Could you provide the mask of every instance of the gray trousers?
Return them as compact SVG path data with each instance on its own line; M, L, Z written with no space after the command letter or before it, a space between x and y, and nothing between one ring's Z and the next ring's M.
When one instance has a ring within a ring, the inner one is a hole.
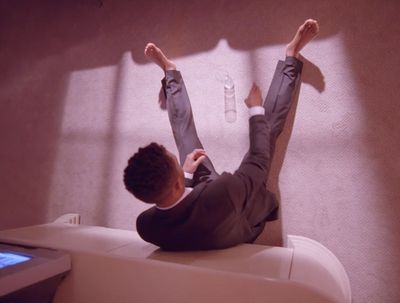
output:
M180 71L166 71L165 77L162 81L163 88L166 98L167 109L172 130L179 154L180 163L183 165L187 155L197 148L203 149L203 145L198 137L194 121L189 97L182 77ZM277 138L282 131L291 105L296 88L300 80L303 63L294 57L286 57L285 61L278 61L276 69L269 90L264 103L265 112L265 116L270 125L271 134L269 143L271 159L274 151ZM194 175L193 182L193 186L200 182L214 179L219 176L208 156L199 166Z

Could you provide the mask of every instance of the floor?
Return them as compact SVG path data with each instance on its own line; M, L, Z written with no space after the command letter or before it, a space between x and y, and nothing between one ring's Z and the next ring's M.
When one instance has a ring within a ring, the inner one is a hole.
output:
M332 250L345 266L351 280L354 302L399 302L400 289L396 286L400 280L400 238L397 232L400 228L400 152L400 107L398 103L400 64L400 22L398 18L400 3L396 1L339 1L317 0L291 1L246 1L242 0L168 1L108 1L104 0L44 1L38 3L0 1L0 122L0 194L1 198L0 229L48 222L67 212L81 213L84 224L135 230L135 217L148 206L134 199L123 187L122 172L128 158L139 147L155 141L176 152L165 109L159 99L162 72L143 58L143 47L149 40L157 43L176 62L184 77L191 99L199 136L218 171L234 171L248 146L248 114L243 102L253 81L258 82L265 96L277 61L283 58L285 45L292 37L299 24L309 17L319 20L321 33L302 53L304 64L303 81L284 132L279 141L268 186L280 196L281 209L280 220L268 225L257 242L272 245L282 245L287 234L301 235L317 240ZM235 82L237 118L233 124L225 121L222 77L227 72Z

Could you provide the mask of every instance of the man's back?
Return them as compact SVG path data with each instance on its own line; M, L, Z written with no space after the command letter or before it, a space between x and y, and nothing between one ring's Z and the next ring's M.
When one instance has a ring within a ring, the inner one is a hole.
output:
M242 189L237 185L238 177L228 173L224 173L214 181L200 183L176 206L167 210L163 210L153 207L141 214L137 220L137 231L143 239L156 245L166 250L200 250L226 248L242 243L251 242L262 232L265 222L265 214L271 213L271 205L278 207L273 195L265 190L261 191L253 198L260 201L245 201L245 194L238 192ZM255 218L253 214L263 214L263 218L259 218L259 222L252 222Z

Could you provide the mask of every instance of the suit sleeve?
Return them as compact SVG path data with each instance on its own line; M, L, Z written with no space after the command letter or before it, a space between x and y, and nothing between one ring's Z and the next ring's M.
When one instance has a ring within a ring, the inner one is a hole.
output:
M249 121L249 128L250 144L248 153L246 154L239 167L234 173L229 191L240 200L244 203L254 195L256 194L261 186L265 186L270 164L271 157L269 143L270 145L270 136L269 125L264 115L258 115L250 117Z
M186 178L184 179L185 183L185 187L193 187L193 182L194 184L193 179L187 178Z

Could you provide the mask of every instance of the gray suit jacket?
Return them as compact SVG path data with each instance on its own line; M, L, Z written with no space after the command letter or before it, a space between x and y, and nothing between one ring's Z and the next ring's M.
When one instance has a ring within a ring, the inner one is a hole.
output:
M270 141L270 126L264 115L259 115L249 118L250 148L235 174L224 173L215 179L195 184L192 192L173 208L167 210L163 210L153 207L140 214L137 220L137 231L143 239L166 250L199 250L227 248L241 243L252 242L263 230L266 221L275 219L278 206L275 196L266 189L266 180L268 173L271 154Z

